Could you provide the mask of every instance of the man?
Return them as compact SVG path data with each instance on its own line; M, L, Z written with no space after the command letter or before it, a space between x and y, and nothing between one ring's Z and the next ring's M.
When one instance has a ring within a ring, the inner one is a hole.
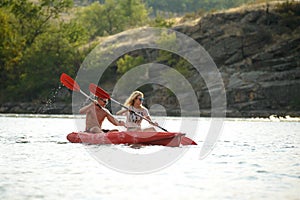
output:
M110 122L116 126L125 126L125 123L122 121L118 121L105 107L108 101L108 99L104 99L99 97L98 99L86 106L82 107L79 111L80 114L86 114L86 132L96 133L100 133L107 132L107 130L102 130L102 124L105 118L107 118Z

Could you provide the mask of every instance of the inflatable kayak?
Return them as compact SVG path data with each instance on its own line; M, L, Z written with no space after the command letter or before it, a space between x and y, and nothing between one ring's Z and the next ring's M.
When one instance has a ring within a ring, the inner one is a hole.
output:
M177 147L181 145L179 144L186 145L197 145L194 141L184 136L185 134L181 133L171 132L129 132L124 131L120 132L97 133L79 132L73 132L67 135L67 138L70 142L75 143L98 144L132 144L155 145L161 145L166 146Z

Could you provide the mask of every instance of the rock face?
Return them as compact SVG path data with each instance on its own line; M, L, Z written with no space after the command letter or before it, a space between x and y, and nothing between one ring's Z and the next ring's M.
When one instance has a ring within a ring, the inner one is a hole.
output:
M286 13L282 13L278 12L278 6L272 5L266 6L265 4L260 7L246 10L230 11L220 13L210 14L204 17L195 25L179 25L175 29L191 37L201 44L209 53L213 59L222 75L226 90L227 102L227 116L268 116L272 114L283 116L287 115L300 116L300 26L299 10L297 15L290 16ZM206 102L199 99L202 106L209 108Z

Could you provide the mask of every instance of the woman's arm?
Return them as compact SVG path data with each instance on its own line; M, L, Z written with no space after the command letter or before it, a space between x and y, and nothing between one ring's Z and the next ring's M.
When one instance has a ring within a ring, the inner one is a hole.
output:
M150 117L151 116L147 116L144 118L146 118L150 121L148 121L151 125L158 126L158 123L157 122L153 122Z

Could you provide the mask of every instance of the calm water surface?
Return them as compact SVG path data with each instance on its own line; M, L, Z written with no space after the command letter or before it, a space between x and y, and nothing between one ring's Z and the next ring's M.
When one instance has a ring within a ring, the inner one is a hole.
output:
M85 145L69 143L66 139L67 133L78 130L72 116L0 115L0 199L281 199L300 199L300 119L281 120L277 119L225 119L223 130L215 148L205 159L199 160L199 153L211 120L206 118L192 119L198 121L198 133L194 138L200 145L192 147L179 147L187 150L184 155L170 166L152 173L138 175L121 173L101 164L90 154ZM130 146L120 145L110 145L102 146L96 145L91 148L103 148L100 150L119 148L130 151L143 152L151 151L161 147L150 146L132 150ZM176 118L168 118L164 128L170 129L180 119ZM187 118L183 120L191 120Z

